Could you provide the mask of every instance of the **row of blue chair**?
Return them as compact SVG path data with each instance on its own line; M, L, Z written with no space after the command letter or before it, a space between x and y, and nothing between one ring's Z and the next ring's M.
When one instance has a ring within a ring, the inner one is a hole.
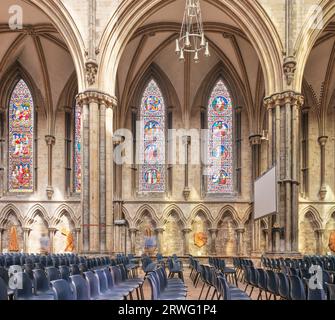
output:
M283 300L325 300L327 295L330 300L334 299L334 285L331 278L325 270L323 279L322 288L313 289L309 286L308 279L291 273L279 272L269 269L258 269L248 266L244 266L244 282L246 285L245 290L246 292L249 286L252 288L249 294L251 296L255 288L259 290L258 300L263 298L263 292L267 301L273 297L275 301L278 297Z
M185 300L187 296L187 289L184 283L181 279L177 278L168 278L164 265L153 271L148 273L146 277L150 285L151 289L151 300Z

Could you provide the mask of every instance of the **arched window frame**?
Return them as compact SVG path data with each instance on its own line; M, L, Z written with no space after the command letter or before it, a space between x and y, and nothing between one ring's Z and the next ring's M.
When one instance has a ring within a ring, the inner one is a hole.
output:
M214 75L211 75L203 82L207 84L203 91L202 106L200 112L200 119L201 129L205 129L208 130L208 110L210 99L214 89L219 81L222 80L226 87L231 99L233 108L232 121L233 130L232 131L232 140L233 164L232 168L233 190L231 193L214 193L208 192L208 186L207 182L208 178L206 174L207 169L206 162L202 164L201 171L202 175L201 186L201 194L203 199L218 199L216 198L231 200L238 197L241 193L242 167L241 151L242 147L242 118L243 110L238 102L239 100L236 94L232 89L232 83L231 79L227 79L224 75L227 72L221 72L219 65ZM202 136L201 149L203 159L206 161L208 154L208 147L209 139L208 134Z
M146 190L141 190L142 177L141 172L143 175L142 169L144 164L140 163L144 158L144 153L142 157L142 152L144 152L144 141L142 138L144 138L144 132L142 126L138 131L140 134L140 141L143 141L137 148L138 152L137 158L140 162L137 166L138 170L137 181L137 194L142 196L149 195L164 196L168 191L168 181L169 181L167 169L168 169L167 161L168 157L168 147L167 143L168 133L168 126L169 122L168 115L168 107L166 101L167 101L161 86L159 82L155 77L151 76L145 83L145 84L141 91L140 100L138 104L137 113L137 124L144 124L142 117L142 113L143 101L145 92L152 81L155 83L163 101L163 108L162 117L164 117L164 125L162 134L163 134L162 140L163 144L164 152L164 160L162 165L162 171L164 175L164 190L152 190L154 191Z

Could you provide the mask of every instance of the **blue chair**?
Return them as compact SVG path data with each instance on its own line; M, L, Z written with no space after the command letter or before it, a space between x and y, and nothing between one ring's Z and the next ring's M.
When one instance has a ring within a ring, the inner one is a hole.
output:
M80 270L78 265L76 264L71 264L70 269L71 275L80 275Z
M220 295L221 296L223 300L251 300L249 296L246 293L239 289L235 287L229 287L227 280L222 276L218 276Z
M279 290L278 292L279 286L279 284L278 279L276 273L272 270L268 270L266 271L267 277L267 292L270 293L269 298L270 300L273 294L274 300L276 300L276 297L279 296Z
M123 300L126 296L115 290L110 290L108 287L108 283L106 275L103 269L96 269L94 275L96 276L99 281L99 291L100 299L105 300Z
M19 272L14 274L14 282L19 284L22 285L18 288L14 290L14 299L17 300L52 300L54 299L53 294L51 295L42 295L42 294L37 296L33 294L32 286L32 282L27 274L23 272Z
M51 287L54 293L54 300L75 300L74 292L73 291L68 281L67 281L63 279L58 279L60 280L51 281Z
M307 296L307 300L327 300L327 296L325 290L323 289L312 289L308 288Z
M63 279L69 282L70 280L70 268L68 266L64 265L62 266L60 266L59 269L62 280Z
M50 283L48 280L44 271L40 269L35 269L33 270L34 280L34 291L35 295L49 295L53 296L54 294L50 287Z
M335 284L326 283L325 285L327 293L328 299L328 300L333 301L335 301Z
M131 293L131 289L118 286L116 286L110 270L108 269L110 268L104 268L103 270L105 273L105 277L106 275L108 289L111 291L119 293L127 300L127 298L130 294ZM142 299L144 300L143 296Z
M304 284L302 280L302 279L297 276L288 276L290 285L290 296L291 300L306 300L306 296Z
M47 267L45 270L49 282L61 279L61 275L59 269L55 267Z
M279 273L277 274L278 280L278 285L279 283L278 291L280 298L286 300L290 300L290 292L289 281L287 275L284 273Z
M76 300L85 301L91 300L90 294L90 290L89 285L85 279L80 275L73 275L69 277L73 286L74 291L74 295Z
M267 292L267 275L265 270L263 269L259 269L257 270L258 274L258 284L259 294L257 300L263 299L262 298L262 293L265 292L266 301L267 299L268 301Z
M3 301L8 300L7 287L6 283L4 282L2 278L0 278L0 301Z

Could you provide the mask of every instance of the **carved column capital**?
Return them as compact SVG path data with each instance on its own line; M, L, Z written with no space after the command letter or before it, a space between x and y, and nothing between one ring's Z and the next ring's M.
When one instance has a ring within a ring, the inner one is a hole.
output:
M98 63L97 65L96 61L90 60L85 63L86 79L88 83L90 86L94 85L96 81L96 77L98 72Z
M182 228L182 232L185 234L190 234L188 233L192 232L192 229L188 227L187 227L183 229Z
M154 231L158 233L162 233L166 230L162 227L157 227Z
M80 93L76 96L76 100L79 106L83 106L85 104L87 105L93 102L106 105L107 108L113 108L117 106L118 102L117 98L106 93L96 90L88 90L81 93Z
M297 63L295 57L293 56L287 56L289 57L285 57L283 67L284 73L286 77L286 81L288 86L290 86L292 83L294 79Z
M46 135L45 138L45 140L48 146L53 146L55 144L56 138L54 136L50 135Z
M318 140L319 143L321 147L325 147L326 143L327 145L328 139L330 137L326 136L321 136L323 137L319 137Z
M139 230L136 228L129 228L128 231L129 229L129 233L134 234L138 232Z
M257 135L253 135L249 137L249 141L252 146L255 145L261 145L262 139L262 135L260 134L255 134Z
M241 234L245 233L245 228L237 228L235 231L239 234Z

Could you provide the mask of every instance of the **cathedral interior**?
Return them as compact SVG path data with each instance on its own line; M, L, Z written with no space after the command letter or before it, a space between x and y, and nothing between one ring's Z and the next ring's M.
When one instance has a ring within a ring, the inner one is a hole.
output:
M42 239L47 238L49 254L79 254L88 257L126 255L168 256L229 259L242 258L260 262L262 256L296 258L313 255L324 256L335 253L335 2L331 0L301 0L291 1L261 0L136 0L0 0L0 251L3 255L11 253L43 254ZM277 213L258 219L254 215L254 183L275 165L277 169ZM201 4L202 51L195 55L180 47L186 3Z

